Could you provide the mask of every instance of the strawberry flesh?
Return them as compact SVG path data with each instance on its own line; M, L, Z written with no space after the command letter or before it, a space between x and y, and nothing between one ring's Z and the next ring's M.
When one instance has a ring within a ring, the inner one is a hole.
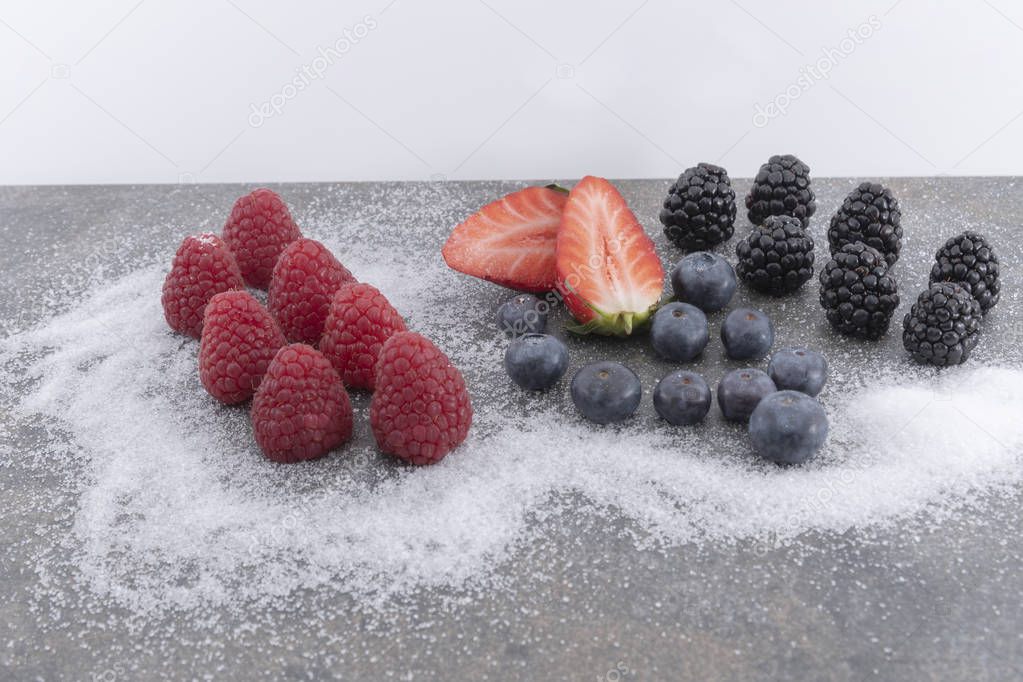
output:
M646 323L658 305L663 290L664 270L653 244L617 189L605 179L587 175L572 189L565 207L557 240L556 266L558 277L558 288L578 324L570 329L575 332L625 336Z
M449 268L513 289L531 292L541 292L553 289L557 282L555 263L556 240L563 209L568 199L564 189L552 187L530 187L510 194L485 206L453 230L442 250L442 254Z

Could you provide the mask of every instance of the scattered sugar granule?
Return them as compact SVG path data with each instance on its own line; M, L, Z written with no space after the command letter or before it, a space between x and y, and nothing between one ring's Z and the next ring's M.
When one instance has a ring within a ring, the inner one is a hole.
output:
M721 421L716 405L700 427L677 429L657 419L648 397L665 366L656 362L644 340L568 339L572 362L566 379L549 393L528 396L509 382L500 365L506 341L493 324L493 311L509 292L447 271L436 247L408 242L410 220L436 226L453 225L476 201L474 195L415 185L380 187L354 213L336 208L348 204L346 190L314 192L300 221L305 234L322 241L359 280L377 285L414 329L434 340L463 372L472 394L476 419L467 441L436 466L410 469L377 452L368 426L368 396L354 392L355 433L350 443L317 462L281 466L265 460L253 441L247 406L221 407L201 389L196 366L197 344L167 330L158 297L169 255L152 252L127 275L99 275L91 286L32 328L0 340L0 380L10 387L2 404L11 434L23 428L35 435L0 453L0 459L17 457L76 482L64 499L73 520L66 536L52 537L61 550L37 562L36 571L47 572L49 561L71 561L71 574L90 593L136 613L258 603L310 589L337 589L370 606L421 590L459 591L487 585L561 513L606 515L608 529L626 527L639 552L683 545L788 543L807 533L891 526L922 514L938 520L995 492L1019 490L1023 445L1023 371L1008 315L998 313L984 322L989 332L968 364L940 372L911 364L900 349L898 319L881 345L829 340L831 350L819 346L825 325L812 287L791 298L763 303L778 324L778 345L801 344L824 350L833 369L821 397L831 420L831 436L819 456L805 467L779 468L754 458L743 427ZM644 401L637 416L622 427L599 428L578 418L567 395L567 377L585 362L612 357L629 362L644 381ZM899 262L906 282L926 280L925 257ZM696 368L715 387L722 368L710 348ZM1018 310L1018 295L1007 290L1000 307ZM500 193L504 185L477 187L480 196ZM558 331L562 321L556 308L549 327Z
M504 387L476 394L477 419L468 441L437 466L407 469L376 453L368 430L365 399L356 405L356 441L320 461L280 467L262 458L252 440L247 409L218 406L200 387L196 373L196 344L166 330L156 296L163 270L155 265L96 288L75 308L2 343L0 354L6 378L23 383L25 393L13 412L16 419L48 421L71 435L30 454L56 461L74 449L87 453L86 485L77 505L71 541L81 576L93 590L137 611L261 599L328 584L369 600L426 587L462 587L485 579L532 530L528 518L558 504L559 493L575 493L593 513L617 513L646 529L646 546L761 538L783 541L811 529L837 531L884 522L1019 480L1023 427L1023 371L1014 368L966 367L912 382L894 376L849 394L828 394L831 436L821 455L810 466L786 470L752 458L742 430L723 426L708 439L697 429L670 429L648 415L622 428L602 429L566 416L563 396L532 400L528 412L509 406ZM427 333L446 315L423 300L423 272L410 284L400 262L379 287ZM498 364L499 337L473 343L459 338L457 359L472 375Z

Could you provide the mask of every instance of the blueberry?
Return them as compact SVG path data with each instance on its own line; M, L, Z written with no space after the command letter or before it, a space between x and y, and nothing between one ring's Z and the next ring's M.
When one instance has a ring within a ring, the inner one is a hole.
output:
M732 421L746 422L760 401L768 395L777 391L776 386L769 376L762 370L750 368L732 370L722 378L718 386L718 404L725 418Z
M729 313L721 327L721 337L726 353L730 358L739 360L758 359L765 356L769 351L774 341L774 332L772 323L765 313L756 309L746 308L737 308Z
M824 356L815 351L803 348L786 348L778 351L773 354L768 366L768 373L779 390L792 390L801 392L810 396L815 396L822 390L827 378L828 363Z
M709 338L708 326L706 317L700 309L687 303L674 302L662 306L654 316L650 332L651 342L654 349L660 356L672 361L687 362L695 358L704 350Z
M682 370L678 370L662 378L656 387L653 396L653 404L658 414L665 420L674 425L691 425L702 421L710 409L711 401L711 391L703 377L693 372Z
M826 440L828 429L828 420L824 409L817 400L801 392L787 390L774 393L764 398L753 412L749 422L749 432L755 451L765 459L781 464L800 464L812 458Z
M507 373L516 384L527 390L545 390L557 382L567 370L569 359L568 350L564 343L552 336L544 334L526 334L511 341L505 353L504 364Z
M577 408L587 419L600 424L605 424L626 419L634 413L640 404L642 393L641 381L633 371L620 363L606 361L589 364L581 368L574 376L571 383L571 396Z
M498 308L497 319L499 329L509 336L515 337L530 333L543 333L546 328L549 304L530 294L521 294L507 301Z
M683 257L671 272L671 283L676 298L694 305L706 312L713 312L723 309L731 300L735 292L737 284L736 275L731 265L721 256L710 252L695 252Z

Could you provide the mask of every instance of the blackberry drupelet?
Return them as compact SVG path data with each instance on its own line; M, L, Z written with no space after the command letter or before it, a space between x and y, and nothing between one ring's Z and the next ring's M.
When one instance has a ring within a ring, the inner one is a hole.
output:
M862 242L878 250L890 266L896 262L900 254L903 234L899 204L890 190L877 183L864 182L851 192L831 220L828 235L830 249L833 254L849 243Z
M797 218L779 215L767 217L762 225L755 227L746 239L739 242L736 247L738 262L736 270L738 276L753 288L763 293L778 296L798 291L814 274L814 242Z
M882 254L868 245L858 242L843 246L824 267L820 274L820 301L830 324L842 334L874 340L878 339L887 332L891 318L900 301L897 291L897 282L888 272L888 266Z
M959 365L966 360L978 341L982 312L980 303L971 296L969 292L958 284L945 282L932 284L920 296L904 319L903 344L915 360L937 366Z
M765 218L771 215L788 215L799 219L804 227L808 226L810 218L816 211L815 195L811 187L810 170L808 166L793 155L771 156L768 162L762 165L745 200L749 221L755 225L761 224Z
M664 227L665 235L677 246L688 251L706 250L731 238L734 231L733 225L736 214L735 194L725 169L708 163L700 163L696 166L685 170L670 188L659 217Z
M930 282L955 282L968 291L978 302L984 314L997 303L1000 297L999 260L994 251L983 236L973 231L968 231L949 239L936 253L936 263L930 272Z

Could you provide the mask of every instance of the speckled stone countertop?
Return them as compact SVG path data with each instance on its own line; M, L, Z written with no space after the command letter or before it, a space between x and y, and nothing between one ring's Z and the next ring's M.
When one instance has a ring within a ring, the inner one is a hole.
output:
M574 511L571 499L543 521L510 561L496 568L501 588L454 598L425 590L380 614L357 606L343 591L323 589L295 593L281 609L235 608L142 617L80 591L66 538L75 519L76 486L38 462L17 457L22 448L46 446L47 432L8 419L14 397L9 386L0 406L6 424L0 437L0 585L0 677L7 679L402 679L645 680L649 679L1012 680L1023 678L1023 535L1019 517L1023 490L1001 491L976 508L941 519L907 519L894 527L802 534L797 546L759 547L746 543L694 544L653 551L637 550L628 524ZM35 324L50 312L40 302L84 288L97 267L128 271L133 261L157 262L173 251L182 234L154 227L174 224L216 229L225 209L247 186L0 187L0 267L5 283L0 309L7 334ZM1023 180L1008 178L906 178L886 180L903 204L907 234L904 275L922 283L935 247L968 224L998 226L1006 292L1018 291L1023 257ZM1019 297L1009 292L987 322L982 357L1020 364ZM422 185L424 200L481 205L519 183L480 182ZM656 217L668 180L631 180L619 184L648 231L659 234ZM826 221L855 180L814 179L820 207L812 229L824 254ZM296 215L302 215L332 184L283 185ZM375 202L386 213L388 192L400 183L345 185L346 197ZM428 220L408 227L423 248L437 248L452 225ZM820 348L849 350L844 341L820 331ZM898 334L890 334L879 348L901 353ZM647 379L646 355L626 349ZM793 310L779 305L770 313L782 322ZM722 359L706 358L705 371L721 370ZM919 287L905 290L901 315ZM750 181L735 180L737 195L743 196ZM737 234L748 228L741 208ZM503 298L494 287L490 305Z

